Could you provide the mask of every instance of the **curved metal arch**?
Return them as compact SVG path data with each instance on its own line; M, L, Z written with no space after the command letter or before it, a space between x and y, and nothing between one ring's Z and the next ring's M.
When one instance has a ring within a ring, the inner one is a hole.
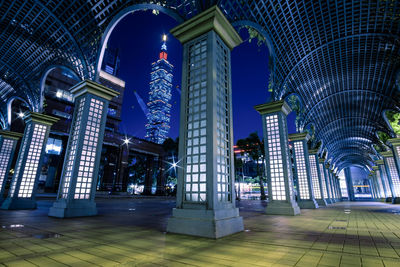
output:
M346 93L356 93L354 92L368 93L372 94L377 95L393 103L394 105L394 100L387 96L382 94L375 91L369 90L355 90L347 89L349 90L345 90L339 91L329 95L328 96L323 98L314 105L311 109L306 112L305 111L304 122L305 124L308 123L309 118L307 117L311 116L309 114L315 110L318 106L324 103L333 97Z
M335 163L336 165L340 165L346 162L358 162L360 165L365 166L367 165L371 167L375 165L372 160L368 160L368 159L359 155L355 153L353 154L344 154L334 159L334 161L332 158L332 163Z
M281 89L282 87L283 89L287 82L287 79L292 76L292 72L294 72L298 67L302 65L304 61L310 57L312 55L322 49L329 46L334 43L343 41L344 40L349 39L366 36L388 37L390 37L394 39L395 40L399 39L399 37L395 35L390 34L374 33L361 33L363 34L359 34L347 36L332 40L318 47L306 55L299 61L296 64L290 71L286 76L284 80L281 85ZM275 100L279 100L281 97L280 98Z
M1 64L11 71L17 78L18 81L19 79L21 83L26 86L26 90L27 88L30 92L30 93L34 94L34 92L27 81L17 72L8 64L0 58L0 64ZM7 83L12 87L13 87L15 91L16 88L14 87L16 86L9 83L10 82L4 81Z
M336 123L339 121L346 120L351 120L355 119L356 122L358 120L365 121L369 122L369 119L364 117L356 116L347 116L349 117L344 117L338 118L332 121L331 121L323 127L324 128L319 129L319 133L315 135L319 137L320 133L324 132L325 128L332 126L330 125ZM380 121L378 124L378 126L381 126L381 128L377 127L375 128L384 129L386 125L381 125ZM373 123L372 121L371 123Z
M51 66L47 66L40 76L40 110L39 108L40 112L43 108L44 96L45 82L49 73L55 69L58 68L65 70L69 72L77 78L77 80L82 80L82 78L76 71L71 68L67 66L59 65L49 65Z
M99 77L100 70L104 55L106 46L109 38L112 32L115 27L124 17L133 12L142 10L153 9L160 11L176 20L178 23L182 23L184 20L178 13L171 9L155 4L134 4L127 7L118 12L108 24L106 28L103 32L99 46L97 50L98 52L96 59L95 74L95 81L98 81Z
M330 152L332 155L336 155L336 153L338 150L347 149L352 149L356 150L358 149L362 151L365 151L369 153L368 151L372 151L370 152L373 153L373 151L371 147L369 145L362 142L354 142L350 143L349 141L340 142L336 141L335 144L338 143L340 144L334 145L332 144L333 147Z
M50 14L53 18L61 27L66 33L69 38L75 47L76 51L77 51L82 63L84 64L84 73L85 77L90 77L89 76L89 72L87 64L86 59L83 52L80 47L75 38L61 20L46 6L40 1L35 1L45 10ZM80 77L83 78L85 78L84 77Z

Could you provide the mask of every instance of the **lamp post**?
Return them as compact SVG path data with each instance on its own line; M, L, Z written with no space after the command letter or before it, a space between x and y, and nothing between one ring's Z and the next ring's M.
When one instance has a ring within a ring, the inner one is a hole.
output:
M111 191L111 195L114 190L115 192L115 188L116 178L120 176L121 172L122 164L122 155L123 147L125 144L128 148L131 142L129 138L125 137L122 141L123 141L119 146L119 151L117 161L117 172L115 176L113 178L112 186Z

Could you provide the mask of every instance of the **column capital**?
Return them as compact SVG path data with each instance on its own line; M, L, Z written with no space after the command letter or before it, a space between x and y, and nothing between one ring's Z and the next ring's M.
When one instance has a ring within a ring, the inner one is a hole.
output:
M287 115L292 111L289 105L284 100L280 100L280 101L271 102L254 106L255 110L261 114L262 115L277 112L282 112L286 115Z
M16 140L19 140L23 135L22 133L12 132L13 131L0 130L0 135L4 137L4 138Z
M388 142L394 146L400 146L400 138L390 138L392 139L388 139L387 142Z
M59 121L59 119L55 117L47 115L41 113L33 112L29 112L28 115L24 117L25 122L27 123L31 121L34 122L41 123L46 125L51 126L55 123Z
M388 150L389 151L381 152L380 151L380 155L383 157L393 157L393 155L392 151Z
M384 165L384 161L382 160L377 160L374 162L378 165Z
M310 149L308 150L309 154L310 155L314 155L318 154L318 151L320 150L316 149Z
M74 96L75 98L86 93L90 93L105 99L109 101L113 98L119 95L119 92L118 92L98 83L88 80L84 80L74 86L70 89L70 92L75 95Z
M297 133L289 134L288 136L291 142L292 141L308 141L310 139L310 135L306 132L302 132L304 133Z
M242 38L240 36L236 31L228 20L217 6L214 6L210 8L190 19L174 28L169 32L173 35L183 44L203 34L213 30L218 34L229 48L231 50L238 45L243 42Z
M319 163L324 164L325 163L325 159L319 159Z
M378 166L374 166L371 168L375 171L379 169L379 167Z

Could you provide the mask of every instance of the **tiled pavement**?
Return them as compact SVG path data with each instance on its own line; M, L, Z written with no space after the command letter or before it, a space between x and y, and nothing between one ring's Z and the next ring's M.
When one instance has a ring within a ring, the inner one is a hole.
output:
M374 202L337 203L329 207L316 210L302 210L301 216L291 217L264 215L259 201L240 202L240 214L244 217L245 231L219 240L213 240L165 233L166 222L175 203L170 199L104 199L98 201L100 215L92 218L58 219L46 217L51 201L39 201L39 209L30 211L0 211L0 265L13 266L113 266L117 265L136 266L179 266L186 265L209 266L394 266L400 266L400 206Z

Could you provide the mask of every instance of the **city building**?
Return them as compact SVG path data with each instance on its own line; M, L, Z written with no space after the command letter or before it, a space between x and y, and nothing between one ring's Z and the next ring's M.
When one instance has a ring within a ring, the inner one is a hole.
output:
M156 62L152 63L152 68L149 95L149 100L147 104L148 110L147 116L146 133L145 139L160 144L162 144L168 136L170 125L170 117L171 105L169 102L171 99L172 77L173 66L167 59L168 56L166 42L166 37L164 34L163 39L163 43L159 54L159 58Z

